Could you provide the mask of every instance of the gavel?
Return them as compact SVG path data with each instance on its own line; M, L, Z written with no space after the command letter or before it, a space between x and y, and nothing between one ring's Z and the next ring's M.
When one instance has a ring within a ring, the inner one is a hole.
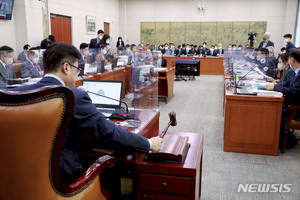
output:
M163 138L167 131L170 125L172 126L176 126L177 124L176 117L176 113L173 111L169 113L169 116L170 120L168 124L165 128L159 135L159 137Z

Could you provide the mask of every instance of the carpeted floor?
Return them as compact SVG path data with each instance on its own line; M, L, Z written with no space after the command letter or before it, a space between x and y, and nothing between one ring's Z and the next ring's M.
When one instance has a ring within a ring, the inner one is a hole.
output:
M169 131L204 133L204 148L202 178L202 195L201 200L296 200L300 200L300 140L296 147L286 150L286 153L275 156L270 156L250 154L223 152L223 145L224 122L222 106L223 102L223 76L202 75L194 81L175 81L174 86L174 97L168 105L159 101L160 119L160 131L164 128L169 121L168 112L173 111L177 112L177 119L178 125L175 127L170 127ZM257 193L248 193L238 192L238 184L290 184L291 192ZM300 138L300 134L297 132L297 138Z

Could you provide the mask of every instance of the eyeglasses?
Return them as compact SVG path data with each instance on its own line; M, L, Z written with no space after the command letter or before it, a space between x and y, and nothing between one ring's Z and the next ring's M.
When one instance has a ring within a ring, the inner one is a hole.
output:
M79 68L67 61L62 62L65 63L67 63L71 66L75 68L76 68L77 72L77 75L79 75L81 71L81 68Z

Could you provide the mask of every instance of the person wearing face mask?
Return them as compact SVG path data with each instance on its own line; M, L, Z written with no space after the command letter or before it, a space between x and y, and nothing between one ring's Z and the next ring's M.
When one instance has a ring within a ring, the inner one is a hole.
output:
M97 38L91 39L89 46L90 49L94 49L99 48L100 45L103 44L104 44L103 35L104 37L104 31L102 30L98 30L97 34L98 32Z
M210 49L211 50L207 51L207 56L217 56L217 53L214 48L214 45L212 45L211 44Z
M268 79L268 81L275 83L281 84L286 81L290 80L294 75L294 71L290 66L288 61L289 57L288 53L286 53L278 56L277 61L277 67L280 72L282 72L282 75L280 80L279 81L275 80L272 78Z
M284 134L285 121L288 116L289 116L291 111L287 109L289 105L300 105L300 48L295 48L290 51L289 57L289 61L288 61L290 66L293 70L294 71L294 75L288 80L280 84L277 84L269 83L265 86L267 90L272 90L280 92L282 92L285 96L282 106L281 126L280 133L280 137L281 141L282 141L285 135ZM287 139L288 144L287 147L290 147L298 143L295 137L291 132L288 136L288 141ZM300 112L298 111L294 119L297 121L300 121ZM282 144L281 142L280 147Z
M161 49L160 51L159 49L158 54L157 67L167 67L167 63L166 59L163 58L163 54Z
M257 58L258 68L266 75L272 78L275 78L275 63L273 63L269 57L269 50L267 48L263 48L258 50Z
M258 48L258 49L265 48L269 46L271 46L275 47L273 42L271 40L270 42L271 33L269 32L265 32L263 39L263 42L262 40Z
M28 78L26 77L36 78L41 77L42 72L41 68L38 63L39 61L39 57L37 53L32 49L30 50L29 50L27 54L28 58L27 59L21 66L21 74L22 78Z
M206 52L210 49L207 48L207 44L208 43L204 42L202 44L204 52Z
M296 48L294 44L291 42L292 36L292 34L286 34L282 37L284 37L284 41L287 43L286 46L286 52L288 52L289 53L291 49Z
M14 50L11 47L7 46L3 46L1 47L0 48L0 88L5 88L6 86L7 81L8 77L10 79L16 78L16 77L13 66L12 67L13 59L13 54Z
M124 50L122 55L128 56L132 56L131 46L128 44L125 46L125 52Z
M106 45L102 44L98 50L98 52L95 58L95 64L99 61L105 60L103 61L105 61L105 65L107 65L107 58L106 60L107 54Z
M180 45L178 45L178 47L175 51L175 55L178 56L182 55L181 54L181 52L182 46Z
M110 52L110 47L111 49L110 42L110 36L108 34L104 34L103 38L101 39L106 42L103 44L106 45L106 49L109 54Z
M224 54L224 49L222 49L222 45L220 42L217 47L217 49L215 49L217 52L217 54L222 55Z
M80 52L82 57L79 59L78 58L78 63L80 64L84 64L82 63L86 64L90 62L88 62L89 58L89 51L88 47L89 48L88 44L84 43L81 43L80 46Z
M122 38L123 37L118 37L118 42L116 44L116 48L118 49L126 47L125 46L124 42Z
M164 48L162 50L163 55L164 54L168 53L169 47L168 43L165 43Z

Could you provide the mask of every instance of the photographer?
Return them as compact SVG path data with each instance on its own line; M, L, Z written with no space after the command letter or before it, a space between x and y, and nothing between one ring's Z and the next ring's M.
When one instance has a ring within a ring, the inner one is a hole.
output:
M248 32L248 37L249 35L248 40L250 40L250 47L253 47L254 36L255 38L257 35L257 33L250 32L249 34Z

